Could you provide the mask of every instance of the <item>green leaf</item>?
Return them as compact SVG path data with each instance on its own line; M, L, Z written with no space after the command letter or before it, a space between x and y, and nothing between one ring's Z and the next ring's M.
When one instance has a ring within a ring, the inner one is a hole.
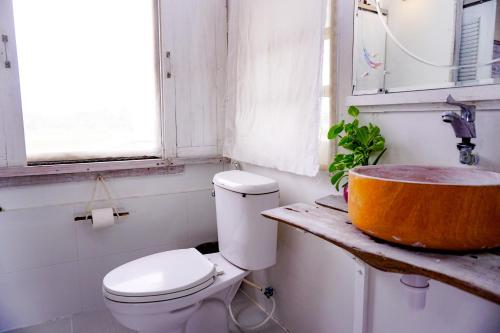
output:
M370 148L371 152L375 152L383 150L385 146L385 141L382 139L378 139Z
M340 153L336 155L334 161L337 162L342 161L346 155L342 154L341 155Z
M347 150L351 150L351 151L355 148L355 144L353 143L347 143L341 146Z
M368 122L367 126L361 126L358 119L359 109L351 105L348 110L348 114L354 118L352 122L348 123L344 121L340 122L332 127L329 132L329 138L338 138L338 146L349 152L347 153L343 152L335 155L332 162L329 167L329 171L331 175L331 182L337 189L347 182L348 174L348 170L361 165L369 165L373 153L377 153L373 164L377 163L386 150L385 145L385 139L381 134L380 127Z
M359 110L358 108L354 106L350 106L348 109L348 114L353 117L356 118L359 114Z
M343 119L341 122L331 127L328 133L328 139L332 140L333 139L337 137L344 129L344 125L345 121Z
M343 182L342 181L344 179L348 178L348 175L346 174L344 174L336 183L335 187L337 191L340 191L340 187ZM343 183L342 187L346 185L347 182L344 182L344 185Z
M359 142L364 146L368 146L369 140L370 142L370 137L368 127L364 126L362 128L361 126L357 132L357 135L356 135Z
M344 129L347 134L352 134L356 132L358 128L359 122L356 118L352 123L350 123L346 124Z
M380 133L380 128L376 126L374 126L371 124L369 124L373 126L372 127L370 130L370 133L373 138L377 137Z
M331 178L331 183L337 187L338 187L338 183L341 178L345 175L345 171L337 171Z
M376 158L373 162L372 164L375 165L379 162L380 159L387 149L388 148L384 148Z
M349 136L344 136L340 141L339 139L338 145L340 146L344 146L346 144L350 143L352 140L353 139Z

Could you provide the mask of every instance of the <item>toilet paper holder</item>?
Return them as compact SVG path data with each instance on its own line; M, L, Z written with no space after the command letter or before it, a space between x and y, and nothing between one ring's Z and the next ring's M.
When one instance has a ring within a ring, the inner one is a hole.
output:
M121 217L130 215L130 213L126 211L124 212L119 212L114 203L104 177L98 174L95 184L90 201L89 201L85 211L85 215L76 216L74 219L75 222L85 222L89 221L92 222L92 206L94 202L98 185L101 184L104 189L108 201L113 211L113 216L118 219Z
M92 216L91 214L89 215L76 216L74 219L75 222L79 222L92 221ZM121 217L130 215L130 213L128 212L116 212L112 215L116 217Z

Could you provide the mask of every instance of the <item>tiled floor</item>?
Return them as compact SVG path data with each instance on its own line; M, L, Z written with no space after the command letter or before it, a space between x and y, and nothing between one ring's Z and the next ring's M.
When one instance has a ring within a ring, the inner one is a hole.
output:
M69 318L65 318L35 326L8 331L8 333L132 333L134 332L120 325L112 316L108 311L98 311L96 312L86 312L74 315ZM236 296L235 300L233 301L232 308L236 318L244 325L251 325L262 320L266 315L253 303L244 295L240 292ZM257 333L281 333L285 332L282 328L271 320L262 327L256 330L250 331ZM230 320L230 333L241 333L246 331L240 329Z

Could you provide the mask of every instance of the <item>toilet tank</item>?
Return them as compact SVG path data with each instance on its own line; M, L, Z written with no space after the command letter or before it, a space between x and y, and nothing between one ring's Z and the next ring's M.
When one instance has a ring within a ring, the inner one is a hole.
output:
M217 221L219 248L222 255L231 263L246 270L260 270L273 266L276 262L277 234L277 222L263 217L260 213L265 210L279 207L279 187L277 182L269 178L238 170L217 173L213 180L215 191Z

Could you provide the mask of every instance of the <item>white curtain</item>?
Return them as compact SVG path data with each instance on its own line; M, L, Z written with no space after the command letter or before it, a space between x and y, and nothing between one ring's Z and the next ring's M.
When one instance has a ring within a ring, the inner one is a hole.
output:
M318 140L322 87L322 62L326 0L229 0L228 91L225 141L224 152L226 156L242 161L303 175L314 176L319 170L318 153Z

